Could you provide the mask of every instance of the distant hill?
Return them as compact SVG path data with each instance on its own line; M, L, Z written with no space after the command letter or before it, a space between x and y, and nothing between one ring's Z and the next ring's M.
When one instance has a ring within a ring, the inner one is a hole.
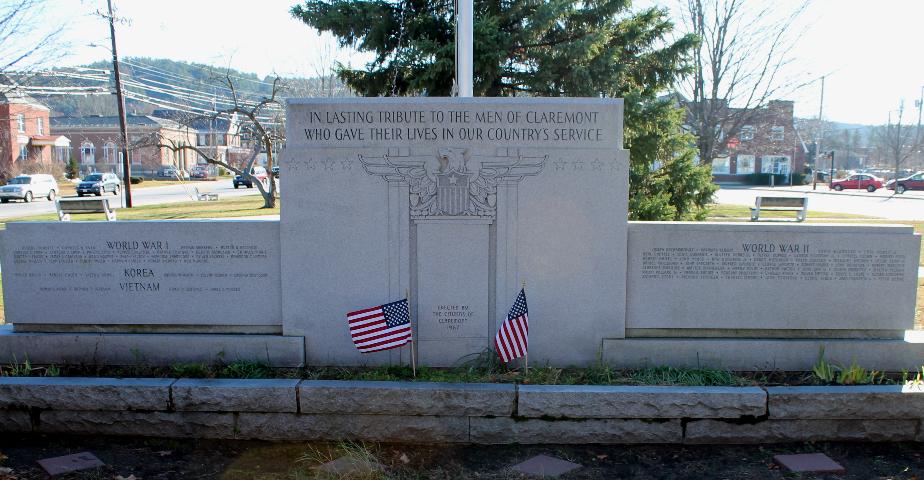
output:
M230 77L240 98L254 100L271 95L274 77L261 78L253 73L201 64L154 58L127 57L119 61L124 86L130 94L126 101L127 113L148 114L157 108L222 108L230 97L230 92L227 88L227 78ZM50 95L37 97L50 107L54 116L116 115L117 107L113 95ZM283 92L283 98L291 96L346 96L350 94L337 78L287 78L280 81L287 87ZM89 80L78 74L68 74L69 69L59 69L60 76L31 78L28 83L38 86L98 86L106 84L98 80ZM81 67L86 68L112 71L112 62L98 61Z

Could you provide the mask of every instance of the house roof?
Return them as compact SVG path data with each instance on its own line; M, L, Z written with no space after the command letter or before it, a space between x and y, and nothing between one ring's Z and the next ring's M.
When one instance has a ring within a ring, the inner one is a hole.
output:
M14 87L12 90L5 90L5 86L0 85L0 104L14 104L27 105L41 110L50 111L50 109L29 95L22 92Z
M229 132L232 128L232 120L223 117L213 118L206 116L195 116L188 113L176 110L166 109L157 109L152 112L152 116L173 120L183 125L201 132ZM236 120L236 113L233 118Z
M51 117L50 122L53 129L77 128L86 127L119 127L119 116L103 116L95 115L93 116L69 117L70 116ZM177 122L168 119L145 115L126 115L127 126L143 126L167 128L172 128L176 129L181 127Z

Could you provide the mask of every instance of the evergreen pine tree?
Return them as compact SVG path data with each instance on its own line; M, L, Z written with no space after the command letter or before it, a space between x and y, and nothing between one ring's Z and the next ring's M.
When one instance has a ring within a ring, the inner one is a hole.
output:
M688 69L689 56L698 39L688 34L672 41L668 38L674 28L665 11L654 7L637 13L630 12L631 0L593 0L585 2L566 0L475 0L474 49L474 92L476 96L545 96L620 97L625 99L625 143L631 154L629 203L630 219L651 220L702 218L715 188L708 167L696 166L692 138L682 133L683 115L670 98L661 98ZM291 9L292 15L318 30L331 33L343 44L376 55L364 70L338 65L338 75L353 91L365 96L415 95L448 96L452 90L455 57L453 2L448 0L307 0Z

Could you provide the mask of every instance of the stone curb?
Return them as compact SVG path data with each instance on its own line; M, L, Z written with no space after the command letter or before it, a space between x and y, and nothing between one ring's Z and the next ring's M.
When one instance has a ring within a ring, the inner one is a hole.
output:
M484 416L509 416L513 414L517 389L516 385L509 384L414 382L304 380L299 386L300 413L357 414Z
M771 418L778 419L903 419L924 417L924 386L894 385L870 385L864 386L792 387L767 387L768 403L768 411Z
M793 441L920 441L924 404L924 386L745 387L656 387L478 384L406 382L321 381L274 379L236 380L1 377L0 382L0 432L21 432L279 440L364 440L398 442L437 442L490 444L601 443L771 443Z
M157 411L168 410L170 403L170 387L176 379L134 378L119 379L111 378L50 377L1 377L0 382L0 409L11 409L34 408L59 410L110 411L136 410Z
M229 412L283 412L296 413L298 406L296 389L299 383L299 379L180 379L171 386L174 408L178 411Z
M767 394L763 389L756 387L687 387L665 386L601 386L523 385L519 387L518 404L518 415L522 417L585 418L635 418L642 419L685 418L721 418L758 417L766 414L767 404Z

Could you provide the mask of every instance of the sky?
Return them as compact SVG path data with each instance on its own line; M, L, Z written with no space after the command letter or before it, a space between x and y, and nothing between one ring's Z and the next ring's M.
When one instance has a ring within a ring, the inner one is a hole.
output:
M785 77L804 87L786 93L784 99L795 100L796 116L808 118L818 117L821 92L820 76L825 75L823 115L826 120L849 123L878 124L886 122L891 112L895 118L900 102L905 101L905 122L916 120L915 102L924 92L924 62L916 56L924 13L924 0L813 0L793 30L802 33ZM123 18L116 31L120 56L155 57L227 67L260 75L313 76L336 60L360 67L369 58L367 54L339 48L330 36L322 35L288 14L296 0L265 0L243 3L220 0L113 0L117 17ZM108 25L94 12L105 9L104 0L49 0L46 15L50 22L65 23L61 50L66 54L55 65L78 65L109 58ZM639 8L653 4L676 9L675 0L639 0ZM802 0L774 0L782 11Z

